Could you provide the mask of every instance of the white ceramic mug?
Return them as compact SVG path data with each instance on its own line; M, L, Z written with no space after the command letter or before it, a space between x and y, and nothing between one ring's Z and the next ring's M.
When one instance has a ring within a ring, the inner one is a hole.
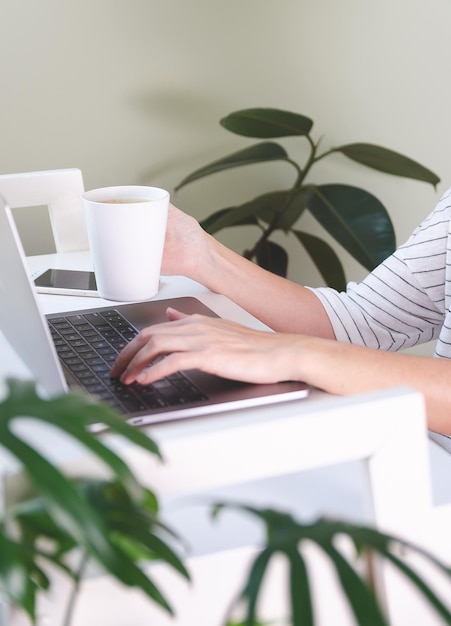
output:
M98 290L100 297L117 301L131 301L148 300L158 293L170 195L168 191L156 187L138 186L113 186L86 191L82 196L86 223Z

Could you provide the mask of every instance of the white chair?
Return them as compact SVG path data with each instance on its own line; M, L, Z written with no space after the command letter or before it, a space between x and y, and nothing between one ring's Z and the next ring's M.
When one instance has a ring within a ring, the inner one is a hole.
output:
M50 220L55 246L57 252L69 252L89 249L89 247L80 195L84 192L84 185L81 170L74 168L0 175L0 192L5 198L11 208L37 207L46 205L48 207Z

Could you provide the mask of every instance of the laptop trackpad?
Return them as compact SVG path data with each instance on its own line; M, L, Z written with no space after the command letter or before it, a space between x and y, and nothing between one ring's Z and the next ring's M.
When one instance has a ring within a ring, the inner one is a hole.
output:
M115 307L139 330L147 326L168 321L166 314L166 310L169 306L187 314L199 313L213 317L220 317L195 297L180 297L171 299L146 301L141 303L123 304Z

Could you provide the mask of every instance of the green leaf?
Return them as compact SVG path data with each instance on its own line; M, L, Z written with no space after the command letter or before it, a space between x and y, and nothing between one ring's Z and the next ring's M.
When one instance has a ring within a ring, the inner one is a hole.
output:
M273 553L271 549L267 548L258 554L253 563L250 571L246 585L241 594L241 597L247 601L247 614L244 622L245 626L254 626L257 616L256 612L258 597L266 570Z
M147 596L155 601L158 605L164 609L171 615L173 615L173 609L155 583L136 565L127 556L127 555L118 550L118 555L121 555L123 571L121 577L116 575L116 578L131 587L136 587L142 590Z
M105 539L114 551L119 573L108 568L106 563L88 548L88 552L115 577L126 585L138 587L163 608L172 613L171 607L150 577L142 572L135 562L144 557L160 558L188 579L189 575L183 564L170 546L166 545L153 531L161 529L158 520L153 520L153 513L146 508L150 505L154 509L151 502L136 503L120 483L92 480L83 480L80 484L76 483L75 488L81 495L87 495L91 510L98 513L104 524ZM48 513L44 508L40 514L49 518L39 522L39 529L34 526L36 515L35 506L27 513L27 508L18 506L13 509L20 515L19 528L24 529L26 536L32 537L35 544L43 537L46 543L56 544L55 554L41 551L37 554L61 567L75 579L78 573L61 560L63 551L60 546L66 547L70 536L64 528L53 526L53 512ZM138 546L145 546L146 550L127 550L128 543ZM81 543L73 542L73 547Z
M363 143L355 143L339 147L334 150L340 152L349 158L359 163L380 171L394 175L418 180L432 184L434 187L440 182L440 178L434 173L417 162L403 155L393 151L376 145Z
M206 232L213 234L225 227L239 226L244 225L258 225L258 220L252 215L248 215L243 217L235 211L236 207L229 208L220 209L199 223Z
M290 192L285 190L281 191L278 191L266 193L240 205L241 206L235 208L245 214L251 214L266 223L272 223L278 215L282 216L283 211L287 208L287 204L290 197Z
M303 558L300 553L293 549L286 552L290 562L290 584L291 612L292 626L314 626L314 617L311 594L308 576L308 572Z
M249 224L253 224L258 225L258 218L262 215L267 219L272 206L261 197L257 199L236 207L232 207L221 210L211 216L206 221L202 222L202 226L211 234L218 232L222 229L238 225Z
M132 550L134 560L148 558L164 560L188 579L189 577L187 570L172 548L165 544L158 534L168 535L173 539L177 539L176 535L156 518L155 505L149 491L143 501L136 503L119 482L95 481L91 480L82 482L76 486L86 497L88 501L106 521L108 530L114 537L114 542L122 547L128 547Z
M57 523L61 525L79 544L85 546L109 569L117 572L118 565L115 554L105 537L105 528L98 516L80 496L68 479L64 476L48 461L27 444L14 436L3 426L0 430L0 437L1 445L16 456L24 466L31 481L42 495L49 510Z
M6 537L0 531L0 588L9 599L15 604L25 610L33 621L35 617L35 597L36 587L29 573L33 568L33 563L29 553L20 545Z
M33 541L28 547L32 555L38 554L64 568L62 556L72 545L81 547L115 578L126 585L138 587L157 603L171 613L171 607L156 586L114 541L114 520L119 520L125 506L129 507L129 520L145 520L149 522L149 530L163 528L152 516L158 508L155 497L138 482L123 460L103 444L98 436L87 430L90 424L102 422L113 432L120 434L153 454L160 455L156 444L143 433L124 423L121 416L107 407L75 393L67 394L46 401L37 395L34 384L8 380L9 393L0 404L0 445L18 459L29 477L43 503L50 520L44 520L36 507L30 509L31 517L27 524L25 510L19 511L18 528L23 534L24 541ZM99 506L87 500L77 488L50 462L31 446L14 434L9 427L18 420L33 418L53 425L70 435L110 467L117 482L117 486L107 485L106 492L114 492L116 509ZM152 548L162 550L161 558L182 573L184 567L171 550L164 548L159 538L153 541L151 535ZM17 604L30 612L34 598L33 588L27 586L26 593L22 593L22 600L14 599ZM37 551L33 546L41 536L51 541L53 548L47 552ZM27 572L33 570L35 577L45 583L46 578L31 556ZM31 601L26 594L33 594Z
M40 498L34 498L9 507L5 514L7 521L14 520L19 526L22 540L28 544L34 545L39 536L51 537L52 544L54 544L53 550L57 556L65 553L71 550L75 547L76 543L73 537L71 536L49 516L47 511L44 506L44 501Z
M175 570L179 572L185 579L189 580L190 576L188 571L182 561L171 547L155 534L151 532L145 527L136 525L130 528L130 532L127 533L128 537L131 537L135 543L146 549L142 553L143 557L138 557L156 560L161 560L168 564Z
M451 612L420 576L405 563L399 559L392 553L389 553L385 555L387 559L407 577L426 599L440 616L444 619L447 624L451 624Z
M94 401L86 396L74 392L49 399L44 399L37 395L34 383L8 380L9 395L0 404L0 424L8 425L11 419L20 419L20 416L34 418L53 425L67 433L101 458L115 473L137 498L142 496L142 490L129 468L122 459L103 443L99 437L87 430L90 424L101 423L107 426L109 430L120 435L151 453L161 458L158 447L154 441L143 432L127 424L119 414L105 405Z
M271 142L264 142L246 148L215 161L206 166L196 170L183 179L175 188L176 191L189 183L209 175L240 166L277 160L287 160L288 156L285 150L278 144Z
M89 554L111 574L126 585L139 587L150 597L167 611L172 613L171 607L153 582L128 558L115 545L110 538L105 525L105 521L79 494L68 480L55 468L31 448L3 429L0 436L2 443L10 450L24 463L33 464L33 473L30 478L44 498L51 516L74 538L78 545L85 547Z
M329 557L334 565L341 584L350 604L358 624L371 624L371 626L388 626L388 625L372 592L346 560L332 545L322 544L321 547Z
M280 245L268 240L264 240L257 245L256 255L256 259L259 266L273 273L286 278L288 265L288 254Z
M303 246L309 255L328 286L343 292L346 288L346 280L343 268L340 260L333 249L324 241L317 237L303 231L295 230L291 230Z
M310 188L303 188L281 192L276 192L279 194L279 198L275 197L273 201L274 207L274 212L280 214L274 224L276 229L282 229L287 233L298 220L308 206L308 200L311 196L311 192ZM266 194L267 196L271 196L271 194Z
M313 125L313 120L300 114L278 109L270 108L252 108L234 112L225 117L220 120L220 124L228 130L234 133L245 136L259 138L273 138L291 136L303 136L308 135Z
M235 502L227 502L221 501L214 504L211 511L212 518L216 518L225 509L235 509L249 514L258 518L265 525L269 543L274 550L285 550L287 545L291 544L296 545L299 540L306 537L310 537L310 529L318 527L318 523L311 525L306 525L300 524L289 514L272 509L264 508L263 509Z
M308 202L308 208L321 225L360 263L367 269L371 271L395 250L395 236L393 226L386 209L378 199L367 191L347 185L334 184L317 186Z
M289 556L292 567L296 568L295 573L291 572L290 587L292 597L297 603L296 611L301 611L301 602L299 597L294 598L295 591L301 589L304 576L304 565L294 560L296 553L301 551L302 541L307 540L318 545L330 559L338 575L345 596L349 601L356 618L356 623L374 626L386 626L386 622L376 598L366 582L338 550L334 547L333 542L337 536L346 536L353 542L359 553L365 550L375 551L383 558L387 559L418 588L430 605L447 623L451 625L451 615L449 610L423 579L393 552L393 546L404 546L428 560L451 579L451 569L432 554L422 548L400 538L383 533L373 528L325 518L306 524L300 523L288 514L270 509L259 509L233 502L219 502L212 508L212 515L216 516L225 509L235 509L259 518L266 528L267 539L261 562L257 564L255 572L251 571L243 591L241 598L255 597L260 588L264 571L271 554L280 551ZM304 585L306 602L311 595ZM299 626L305 626L304 622L298 622ZM255 605L251 617L255 616Z
M304 190L296 193L285 190L266 193L240 205L219 210L201 222L202 227L211 234L218 232L224 228L241 225L259 225L259 220L269 224L274 222L274 230L282 230L286 231L295 223L306 208L306 199L311 193Z
M415 552L440 570L447 576L451 578L451 568L433 554L420 546L415 544L400 537L387 534L370 527L364 526L358 526L344 522L335 522L335 532L348 534L356 546L364 546L378 552L384 556L389 552L391 545L398 545Z

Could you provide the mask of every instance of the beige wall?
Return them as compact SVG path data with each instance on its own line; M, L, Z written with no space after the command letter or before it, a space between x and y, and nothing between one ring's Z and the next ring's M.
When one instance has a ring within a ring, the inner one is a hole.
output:
M378 174L336 156L317 170L316 179L328 182L348 182L367 187L388 206L400 243L429 211L450 182L448 171L449 112L451 102L449 26L451 11L450 0L261 0L80 0L76 3L58 0L18 0L2 3L0 43L1 113L0 173L80 166L87 187L120 183L147 183L173 188L192 169L253 142L222 130L217 121L230 111L251 106L270 106L298 111L315 119L314 136L324 136L323 147L358 141L374 142L407 154L431 168L443 179L437 191L424 184ZM173 195L174 203L201 218L211 211L250 197L254 192L288 183L292 174L288 167L255 167L206 179ZM304 283L315 284L319 279L293 243L290 275ZM283 143L294 156L303 154L302 140L290 139ZM348 278L359 278L365 271L347 260ZM225 240L239 249L246 244L236 239L238 231L230 231Z

